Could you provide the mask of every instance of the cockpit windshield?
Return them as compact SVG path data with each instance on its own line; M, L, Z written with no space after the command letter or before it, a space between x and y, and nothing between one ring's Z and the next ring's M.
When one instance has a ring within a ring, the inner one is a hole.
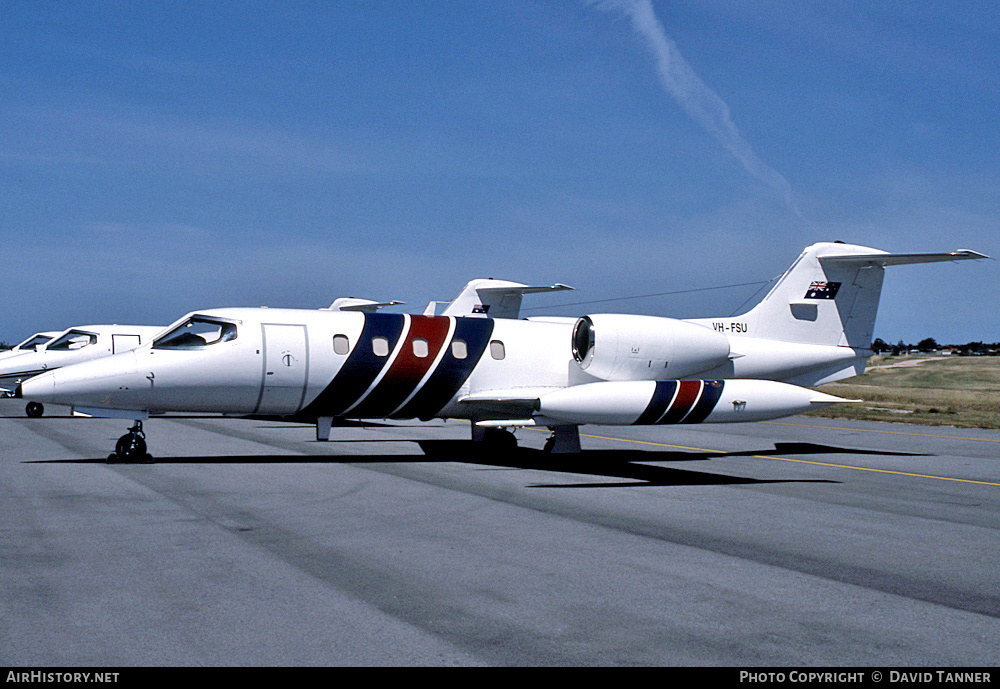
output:
M46 348L47 351L57 351L78 350L82 348L97 343L97 335L93 333L77 330L71 330L60 337L52 341Z
M188 319L167 333L154 340L153 349L186 349L203 347L235 339L237 335L237 327L235 323L196 316Z
M42 345L53 339L53 335L39 333L30 337L16 346L15 349L34 349L37 345Z

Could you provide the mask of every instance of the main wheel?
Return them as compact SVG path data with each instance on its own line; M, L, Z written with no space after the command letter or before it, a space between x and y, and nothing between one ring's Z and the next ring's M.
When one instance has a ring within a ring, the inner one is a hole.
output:
M487 452L498 453L509 453L517 450L517 440L513 433L498 428L487 429L483 436L483 447Z
M120 438L116 445L116 453L120 461L127 462L144 462L147 454L147 448L145 440L137 434L129 433Z
M43 404L36 402L29 402L26 406L25 412L28 417L36 418L42 416L44 412L44 408Z

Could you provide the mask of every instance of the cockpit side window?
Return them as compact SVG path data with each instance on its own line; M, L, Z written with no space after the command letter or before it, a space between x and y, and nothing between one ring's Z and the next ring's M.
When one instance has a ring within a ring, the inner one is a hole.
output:
M232 340L237 337L237 327L234 323L201 317L191 317L167 333L154 340L153 349L185 349L198 348Z
M70 350L76 350L97 343L97 334L81 331L71 330L57 339L47 346L47 350L65 351Z

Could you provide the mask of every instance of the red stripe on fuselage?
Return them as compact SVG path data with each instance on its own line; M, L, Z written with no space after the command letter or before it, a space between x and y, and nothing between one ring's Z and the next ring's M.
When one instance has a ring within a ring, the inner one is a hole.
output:
M450 318L442 316L415 316L410 316L410 327L398 354L380 381L361 403L348 412L352 416L384 417L396 410L413 392L428 371L440 352L450 330ZM414 343L418 339L426 340L427 344L427 355L422 357L416 355Z

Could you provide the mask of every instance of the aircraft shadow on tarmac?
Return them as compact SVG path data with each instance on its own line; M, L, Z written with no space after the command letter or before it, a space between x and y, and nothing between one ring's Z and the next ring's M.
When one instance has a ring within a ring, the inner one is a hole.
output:
M737 485L798 482L813 483L838 483L830 480L794 479L757 479L668 467L653 463L719 458L733 456L727 453L635 450L584 450L578 454L551 454L528 448L518 448L515 452L484 453L471 450L469 441L436 440L419 442L426 455L446 461L454 461L485 466L567 473L590 477L601 476L625 481L561 484L536 484L531 487L589 488L655 486Z
M777 442L772 450L732 452L720 453L711 456L723 456L727 457L752 456L805 455L826 454L850 454L888 456L927 456L926 454L906 452L848 448L831 446L804 442Z
M731 452L632 450L584 450L578 454L549 454L537 449L522 447L510 450L486 452L469 440L416 440L422 452L411 454L273 454L218 456L157 457L154 463L175 465L192 464L232 465L243 464L399 464L435 462L455 462L492 467L543 471L592 477L598 476L617 480L610 482L589 482L566 484L537 484L532 487L569 487L588 488L611 487L723 485L746 485L776 483L839 483L828 479L758 479L662 466L660 462L686 462L737 457L834 454L859 454L901 456L919 456L914 453L850 449L810 443L776 443L773 449ZM31 463L103 464L106 459L90 459L35 460Z

